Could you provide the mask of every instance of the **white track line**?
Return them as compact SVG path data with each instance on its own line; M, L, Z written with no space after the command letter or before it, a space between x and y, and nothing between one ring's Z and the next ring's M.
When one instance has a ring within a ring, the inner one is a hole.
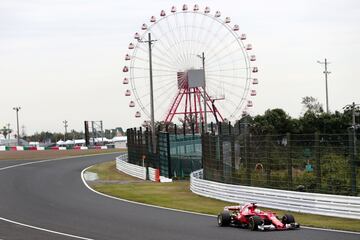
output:
M78 239L87 240L94 240L94 239L78 236L61 232L51 230L34 226L22 223L15 221L10 220L5 218L0 217L0 220L14 224L15 224L26 227L42 231L55 234L64 236Z
M167 210L178 212L191 214L196 215L211 217L216 217L218 216L214 215L200 213L188 211L164 207L148 204L133 201L120 198L108 195L97 191L90 187L87 183L84 177L84 172L85 172L90 168L93 166L90 166L86 168L81 172L81 178L85 186L90 190L95 193L105 197L121 201L139 205L150 207ZM360 235L360 232L345 231L343 230L327 229L311 227L301 226L301 228L303 228L313 230L325 231L343 233Z
M0 217L0 220L14 224L42 231L55 234L73 238L85 240L94 240L94 239L78 236L61 232L51 230L31 225L11 220L6 218ZM0 167L0 171L23 166L47 162L57 161L75 158L80 158L92 156L97 156L102 155L113 154L115 153L105 153L103 154L92 154L88 155L74 156L59 158L53 159L43 160L28 162L20 164L17 164L1 168Z
M19 164L11 165L6 167L0 168L0 171L4 170L18 167L23 166L30 165L38 163L48 162L64 160L68 159L79 158L94 156L105 155L115 154L116 152L114 153L110 153L96 154L92 154L76 156L63 157L59 158L43 160L37 160L29 162ZM18 160L13 160L16 161Z

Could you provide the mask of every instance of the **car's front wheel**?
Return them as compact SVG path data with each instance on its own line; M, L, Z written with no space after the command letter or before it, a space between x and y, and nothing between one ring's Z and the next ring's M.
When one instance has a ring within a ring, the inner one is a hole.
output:
M288 224L295 223L295 219L294 219L293 215L289 214L285 214L282 218L282 223L284 224Z
M217 220L218 222L218 226L223 227L228 226L230 225L231 217L230 212L228 211L223 211L218 215Z
M249 228L251 231L255 231L258 230L258 226L261 225L262 225L263 221L261 218L262 217L256 216L251 216L249 219Z

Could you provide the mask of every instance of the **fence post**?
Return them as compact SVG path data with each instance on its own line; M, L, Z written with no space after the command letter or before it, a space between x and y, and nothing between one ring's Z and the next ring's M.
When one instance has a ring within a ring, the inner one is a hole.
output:
M219 152L219 159L217 171L220 173L219 181L224 182L225 178L224 177L224 172L223 155L223 142L222 129L222 125L220 121L218 124L218 134Z
M319 193L321 190L321 161L320 157L321 153L320 147L319 132L316 132L315 135L315 146L314 148L315 152L316 170L316 188Z
M245 135L244 133L245 139L244 143L245 159L246 177L245 181L247 185L251 185L251 176L250 159L250 136L247 126L245 129Z
M271 171L272 161L270 152L271 150L270 141L270 137L268 133L265 138L265 142L266 160L267 164L266 171L266 180L267 186L270 186L271 176Z
M349 142L350 161L351 175L351 191L352 195L356 196L357 194L357 178L356 180L357 174L356 153L356 130L355 128L351 130L350 129L348 130Z
M235 158L236 160L235 151L235 133L229 135L231 144L231 167L232 169L231 174L230 183L233 183L233 176L236 171L235 170Z
M167 149L168 163L168 172L169 178L172 178L173 175L172 174L171 160L170 151L170 141L169 134L170 133L166 132Z
M287 141L288 162L288 189L291 190L292 188L292 158L291 135L292 134L288 133L286 135Z

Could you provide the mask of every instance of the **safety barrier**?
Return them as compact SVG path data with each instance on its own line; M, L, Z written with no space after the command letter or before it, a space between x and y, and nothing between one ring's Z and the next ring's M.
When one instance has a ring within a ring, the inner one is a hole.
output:
M148 179L152 181L160 181L159 170L150 167L146 168L147 167L140 166L133 164L131 164L127 162L128 155L129 154L125 153L116 158L116 167L118 170L123 172L127 174L140 179L147 180L147 170L148 172Z
M146 168L144 167L128 163L127 160L127 153L125 154L123 154L116 158L116 167L118 170L123 172L134 177L141 179L146 180Z
M312 193L278 190L266 188L261 188L237 185L233 185L204 180L203 179L203 170L199 170L192 173L190 177L190 190L196 194L204 196L234 203L255 202L260 206L265 207L290 211L296 212L316 214L328 216L340 217L356 219L360 219L360 197Z

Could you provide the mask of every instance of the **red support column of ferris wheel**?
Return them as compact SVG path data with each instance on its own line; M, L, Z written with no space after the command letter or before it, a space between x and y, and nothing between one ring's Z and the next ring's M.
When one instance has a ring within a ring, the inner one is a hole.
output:
M172 121L175 115L184 115L184 121L187 122L195 121L198 125L198 117L200 117L203 121L205 116L205 111L201 107L201 100L203 97L199 88L190 88L186 87L179 90L164 121L168 123ZM224 120L222 116L216 107L214 103L216 99L212 99L207 93L205 98L207 99L206 103L208 111L213 114L217 122L219 118L222 122ZM185 101L183 110L179 110L179 107L182 101ZM191 119L194 115L196 116L195 119ZM191 95L195 95L193 97L194 99L191 98ZM189 86L185 84L184 86ZM185 99L183 98L185 94ZM189 116L190 113L190 118Z

